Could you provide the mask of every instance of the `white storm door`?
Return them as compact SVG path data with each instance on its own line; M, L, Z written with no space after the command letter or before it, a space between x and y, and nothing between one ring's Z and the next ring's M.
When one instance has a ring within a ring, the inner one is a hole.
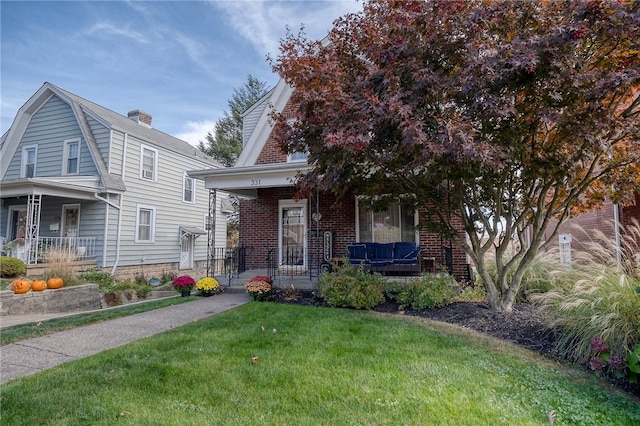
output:
M189 269L193 268L193 260L194 240L194 236L190 234L186 234L182 236L181 241L180 265L180 269Z

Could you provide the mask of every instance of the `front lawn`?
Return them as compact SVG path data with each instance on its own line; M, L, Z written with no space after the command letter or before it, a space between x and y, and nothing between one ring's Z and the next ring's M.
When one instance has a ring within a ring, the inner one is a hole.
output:
M561 366L537 355L490 338L424 319L349 310L255 302L165 333L1 385L1 423L15 425L50 424L196 425L211 424L244 425L406 425L410 424L449 425L549 425L548 415L553 411L556 425L575 424L631 425L640 423L640 403L598 383L591 375Z

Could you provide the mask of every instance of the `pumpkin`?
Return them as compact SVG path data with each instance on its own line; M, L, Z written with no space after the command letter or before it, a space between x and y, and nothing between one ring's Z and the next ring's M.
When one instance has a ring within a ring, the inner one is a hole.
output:
M31 281L26 279L17 279L12 282L11 287L11 288L15 294L23 294L29 291L31 287Z
M42 291L46 289L47 287L47 282L43 280L33 280L32 284L31 285L31 290L34 291Z
M47 282L47 287L50 289L57 289L62 287L63 285L63 281L61 278L55 277L54 278L50 278Z

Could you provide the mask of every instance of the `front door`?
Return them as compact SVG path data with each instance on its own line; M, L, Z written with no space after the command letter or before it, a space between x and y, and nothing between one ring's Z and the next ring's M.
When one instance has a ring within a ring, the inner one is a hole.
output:
M79 216L80 204L73 204L71 205L63 205L62 212L62 225L61 232L63 237L67 237L74 238L79 236Z
M286 268L305 268L306 266L306 200L299 201L287 200L282 200L280 203L279 214L280 218L279 241L279 266Z
M193 256L194 240L194 236L190 234L183 234L181 238L180 268L181 269L189 269L193 268Z
M7 236L7 241L11 241L20 238L24 239L26 231L26 220L27 210L26 206L9 206L9 222Z

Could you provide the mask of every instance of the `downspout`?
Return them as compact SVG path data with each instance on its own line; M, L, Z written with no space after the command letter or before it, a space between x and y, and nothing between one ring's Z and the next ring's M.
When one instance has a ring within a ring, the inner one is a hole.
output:
M103 259L102 264L105 265L107 260L108 228L109 219L108 216L109 211L108 208L110 206L118 210L119 214L118 225L118 229L120 229L120 220L122 200L122 196L120 196L120 205L117 205L111 201L101 196L97 193L93 193L94 198L105 203L107 212L105 228L103 240ZM119 246L119 239L118 237L117 245Z
M613 205L614 211L614 229L615 237L616 257L618 265L621 265L622 261L621 237L620 232L619 206L617 203Z

